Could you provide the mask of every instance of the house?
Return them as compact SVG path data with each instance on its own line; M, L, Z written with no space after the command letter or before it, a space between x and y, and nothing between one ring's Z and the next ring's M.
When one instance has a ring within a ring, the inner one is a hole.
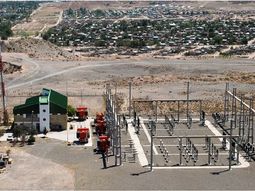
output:
M51 89L42 88L40 95L27 98L25 104L15 106L13 110L14 118L14 125L19 126L33 127L37 129L38 132L44 132L46 128L47 131L54 130L62 130L67 128L67 97Z

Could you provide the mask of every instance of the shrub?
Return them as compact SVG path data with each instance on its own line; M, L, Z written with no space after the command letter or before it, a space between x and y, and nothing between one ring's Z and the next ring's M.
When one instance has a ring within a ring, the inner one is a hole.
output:
M28 144L33 144L35 141L35 137L32 135L30 135L28 140Z
M5 133L5 130L4 129L0 129L0 137L4 135L3 134Z
M68 116L74 116L76 112L76 110L73 106L69 105L68 104L67 109Z

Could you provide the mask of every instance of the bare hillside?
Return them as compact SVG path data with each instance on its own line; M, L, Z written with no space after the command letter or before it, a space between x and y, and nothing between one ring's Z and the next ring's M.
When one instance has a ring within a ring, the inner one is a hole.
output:
M40 39L32 38L28 38L26 39L20 39L12 40L8 41L5 45L5 50L8 52L23 53L27 53L30 57L37 58L45 60L74 60L75 58L72 54L67 51L62 50L62 49L55 45L51 44L51 43Z

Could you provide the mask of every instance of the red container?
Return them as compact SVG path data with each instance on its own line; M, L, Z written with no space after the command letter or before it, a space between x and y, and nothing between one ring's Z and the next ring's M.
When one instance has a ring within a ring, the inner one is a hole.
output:
M79 139L80 142L84 142L88 141L89 135L89 128L78 128L77 130L77 134L76 134L78 139Z
M97 112L96 115L96 120L103 120L104 118L104 114L101 112Z
M88 116L88 114L87 107L80 107L76 108L76 114L79 120L85 120Z
M100 136L99 137L99 141L97 142L98 148L101 152L107 152L110 145L109 137L104 135Z

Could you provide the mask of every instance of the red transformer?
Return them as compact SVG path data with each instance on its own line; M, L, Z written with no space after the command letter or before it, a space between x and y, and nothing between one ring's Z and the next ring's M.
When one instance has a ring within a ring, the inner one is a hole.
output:
M96 115L95 124L97 120L104 120L104 114L102 113L97 112Z
M102 135L103 136L99 136L99 140L97 142L98 151L104 153L106 153L107 152L109 147L110 147L110 143L109 138L108 136Z
M79 121L83 121L87 119L88 118L88 114L87 107L80 107L76 108L76 116L77 116Z
M101 121L97 121L96 126L96 130L97 134L101 135L104 134L105 134L106 130L106 122L103 120L99 120Z
M96 133L99 135L105 134L106 130L106 123L104 119L104 114L102 113L96 113L95 125L96 129Z
M89 128L78 128L77 131L76 136L79 140L80 143L87 143L90 136L89 132Z

